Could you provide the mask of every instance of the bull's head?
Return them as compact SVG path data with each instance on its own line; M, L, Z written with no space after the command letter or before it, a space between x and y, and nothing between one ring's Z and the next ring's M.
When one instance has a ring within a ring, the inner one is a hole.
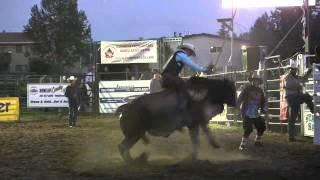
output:
M212 104L226 104L230 106L235 106L236 104L236 90L234 82L233 82L229 80L224 80L210 79L198 77L192 77L188 82L188 90L187 90L189 95L194 101L198 101L207 100Z
M233 106L232 107L236 106L236 88L234 82L233 82L229 80L224 80L225 86L224 102L229 106Z

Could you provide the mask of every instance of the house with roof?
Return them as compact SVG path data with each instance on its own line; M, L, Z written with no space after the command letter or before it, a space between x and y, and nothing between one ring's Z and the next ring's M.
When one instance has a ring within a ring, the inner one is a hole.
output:
M216 72L223 72L224 68L227 64L231 54L231 42L230 38L226 37L222 37L217 35L205 33L199 34L194 34L183 36L183 42L190 43L194 45L196 49L196 57L194 57L194 61L201 65L205 67L209 64L214 64L216 68ZM243 70L242 59L242 53L241 48L245 46L249 46L250 42L246 40L238 39L240 38L235 38L233 44L233 50L230 67L228 65L228 71Z
M0 35L0 73L21 73L28 72L29 70L29 58L33 55L32 51L32 47L37 43L30 38L29 38L26 33L18 32L1 32Z

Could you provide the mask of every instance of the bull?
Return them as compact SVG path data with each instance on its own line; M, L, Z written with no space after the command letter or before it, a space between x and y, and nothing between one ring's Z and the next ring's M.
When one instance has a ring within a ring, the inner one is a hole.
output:
M121 156L126 162L130 162L133 160L129 151L136 143L140 139L147 144L149 141L145 134L147 133L153 136L158 136L167 137L176 130L179 130L184 127L188 127L192 145L192 158L193 160L197 159L199 140L199 129L202 129L212 147L216 148L220 147L215 140L208 126L210 119L223 111L224 104L231 106L235 106L236 102L236 89L233 81L227 80L210 79L202 77L193 77L185 82L184 92L180 92L173 88L171 89L166 89L160 92L141 96L133 101L118 108L118 113L120 113L120 127L124 135L124 139L118 146ZM181 94L184 99L184 104L183 108L177 105Z

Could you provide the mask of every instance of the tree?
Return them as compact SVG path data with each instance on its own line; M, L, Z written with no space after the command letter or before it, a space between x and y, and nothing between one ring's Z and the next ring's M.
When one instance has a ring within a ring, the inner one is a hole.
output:
M222 37L225 37L230 38L229 32L227 28L224 24L221 24L220 28L218 32L218 35Z
M78 5L77 0L42 0L39 9L38 5L34 5L31 10L31 17L28 23L24 28L28 35L36 41L39 45L32 49L41 56L40 57L46 61L44 64L48 63L54 65L54 72L62 73L65 66L72 66L75 62L79 62L80 57L87 57L89 54L89 46L91 41L91 29L84 11L78 11Z
M301 22L301 18L303 15L303 10L299 7L292 7L288 8L278 8L273 11L268 16L267 12L257 19L254 24L249 33L249 39L256 45L264 45L268 47L269 52L275 50L273 55L278 54L285 58L290 57L298 52L304 52L304 42L302 36L303 26ZM310 37L309 35L311 54L315 46L320 40L319 30L320 28L320 18L319 14L311 16L310 21ZM284 41L280 43L280 47L276 48L277 44L284 38ZM311 15L314 11L310 11Z

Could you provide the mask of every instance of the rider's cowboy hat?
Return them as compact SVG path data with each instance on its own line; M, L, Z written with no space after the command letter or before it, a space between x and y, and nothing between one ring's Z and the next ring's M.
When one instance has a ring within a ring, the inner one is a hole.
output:
M67 80L68 81L74 81L78 79L74 76L70 76Z
M252 73L250 77L249 76L248 81L250 81L251 82L257 80L255 81L259 81L259 84L262 84L263 83L262 80L259 75L258 72L253 72L255 73Z
M181 49L190 49L188 50L192 51L192 55L195 56L196 55L195 50L195 48L193 44L189 43L184 43L180 45L176 48Z

